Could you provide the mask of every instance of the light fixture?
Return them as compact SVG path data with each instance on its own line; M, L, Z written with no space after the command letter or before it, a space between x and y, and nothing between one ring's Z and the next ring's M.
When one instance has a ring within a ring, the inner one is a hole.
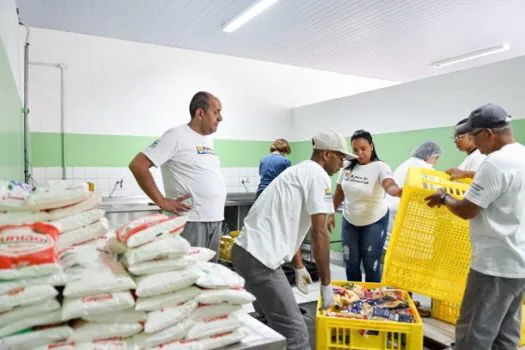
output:
M230 33L238 29L245 24L254 18L262 13L277 2L279 0L259 0L242 12L229 21L223 26L222 31Z
M510 50L510 44L504 44L502 45L496 46L476 51L463 55L434 62L430 64L435 67L444 67L449 66L454 64L471 60L490 55Z

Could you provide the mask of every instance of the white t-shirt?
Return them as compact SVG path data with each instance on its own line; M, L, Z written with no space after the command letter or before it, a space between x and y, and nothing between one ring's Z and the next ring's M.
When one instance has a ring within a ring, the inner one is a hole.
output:
M244 220L244 225L235 243L242 247L263 264L273 270L291 260L300 247L311 226L311 215L324 213L329 214L334 213L330 178L324 169L317 163L309 159L285 170L271 182L254 204Z
M155 166L161 168L165 192L168 198L176 199L185 194L190 194L192 198L188 201L191 205L192 209L189 215L189 221L198 222L215 222L224 220L224 208L226 197L226 185L220 169L220 161L214 150L213 141L210 136L203 136L192 130L188 125L184 124L166 131L160 138L147 148L143 152Z
M464 197L482 208L479 214L470 221L470 234L473 248L471 268L479 272L488 275L509 278L525 278L525 147L517 142L505 146L498 151L491 153L481 165L476 174L471 186Z
M412 167L424 168L429 169L433 166L422 159L415 157L411 157L404 162L394 171L393 178L395 182L399 187L403 187L409 168ZM400 198L391 196L386 193L386 200L391 213L390 214L397 212L400 202Z
M458 167L460 170L467 171L471 171L476 172L479 167L484 160L485 160L486 156L482 154L481 153L477 148L475 151L468 155Z
M345 196L345 202L343 216L350 223L356 226L365 226L376 222L383 217L387 213L388 209L385 199L385 192L382 186L382 182L386 179L393 177L390 167L385 163L381 161L373 161L368 164L364 165L357 164L353 170L346 169L347 166L341 170L337 183L342 186Z

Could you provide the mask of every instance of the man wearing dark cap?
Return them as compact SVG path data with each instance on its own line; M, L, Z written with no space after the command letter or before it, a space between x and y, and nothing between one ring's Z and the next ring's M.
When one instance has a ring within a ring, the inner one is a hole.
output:
M463 132L462 126L468 119L467 117L456 124L454 135L454 142L459 150L466 153L468 155L459 166L446 170L446 171L451 177L453 179L473 178L477 170L485 158L486 156L482 154L473 142L473 137L467 132Z
M453 214L470 221L470 234L473 247L471 265L458 322L456 328L456 350L516 349L519 342L522 304L525 293L525 147L515 141L510 123L510 118L503 108L492 104L487 104L473 111L466 122L461 125L460 132L472 135L475 145L487 157L476 173L471 186L462 200L458 200L441 190L426 198L430 207L445 205Z

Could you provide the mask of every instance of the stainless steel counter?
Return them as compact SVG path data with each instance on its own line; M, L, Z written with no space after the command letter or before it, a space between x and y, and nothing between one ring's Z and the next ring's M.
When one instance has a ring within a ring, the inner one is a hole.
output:
M147 197L124 197L104 198L101 206L107 213L116 212L152 211L160 211L160 208ZM255 200L255 193L228 193L226 198L225 207L236 206L251 205Z
M104 198L100 208L106 211L106 216L110 223L110 228L115 228L125 224L139 217L157 212L161 213L161 209L146 196L134 196L132 197L122 197ZM225 214L226 220L229 224L232 230L237 230L242 224L244 217L255 200L255 193L228 193L225 205Z

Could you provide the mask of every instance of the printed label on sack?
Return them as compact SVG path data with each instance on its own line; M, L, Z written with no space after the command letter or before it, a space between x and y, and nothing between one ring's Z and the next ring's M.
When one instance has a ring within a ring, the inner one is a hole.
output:
M10 269L25 266L52 263L57 261L57 255L54 249L56 242L52 235L36 233L27 228L21 228L4 231L0 233L0 269Z
M223 332L225 333L221 333L210 336L209 338L214 339L223 337L231 335L233 335L233 332Z
M209 323L221 320L224 320L228 318L229 317L228 314L226 314L222 315L213 317L204 318L203 321L205 323Z
M102 294L104 295L100 295L85 297L80 300L84 303L99 302L110 300L113 299L113 295L111 294Z

